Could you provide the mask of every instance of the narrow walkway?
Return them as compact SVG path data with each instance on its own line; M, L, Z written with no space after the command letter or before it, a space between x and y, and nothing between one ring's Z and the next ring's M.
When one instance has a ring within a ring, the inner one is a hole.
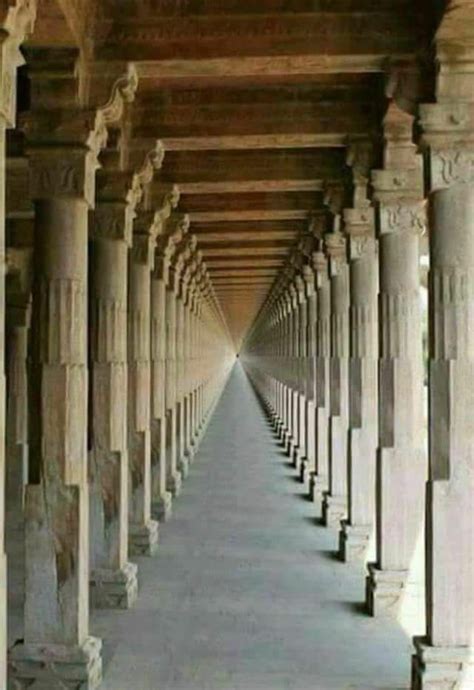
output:
M411 643L395 623L375 621L361 614L359 602L363 599L363 578L360 572L337 561L332 552L336 543L336 534L315 524L313 505L307 501L275 440L240 365L234 369L181 496L175 504L173 520L162 528L159 557L140 560L141 594L133 611L93 614L93 632L105 639L105 690L393 690L408 686Z

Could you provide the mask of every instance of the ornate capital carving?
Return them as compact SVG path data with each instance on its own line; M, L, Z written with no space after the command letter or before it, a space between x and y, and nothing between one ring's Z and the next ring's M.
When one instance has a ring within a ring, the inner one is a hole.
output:
M411 233L421 235L425 232L427 222L425 201L419 201L410 203L404 202L401 203L381 206L380 213L380 234L401 233Z
M4 3L0 9L0 25L3 32L0 60L0 112L5 119L7 126L11 127L15 126L16 106L16 71L25 61L19 48L29 34L32 33L36 16L36 0L16 0Z
M96 153L87 149L73 148L64 150L58 149L45 149L34 149L30 154L31 198L35 200L57 198L75 198L85 200L92 209L94 207L95 199L95 173L99 166Z
M338 275L343 265L347 264L347 241L345 236L340 232L335 232L331 233L327 233L324 239L326 251L329 258L329 267L331 276L335 276Z
M133 242L131 252L131 260L135 263L145 265L149 267L152 271L154 263L155 239L148 234L141 234L135 233L133 236Z
M136 214L130 205L123 203L100 203L91 215L90 235L95 239L107 239L126 242L130 246L132 245L133 223Z

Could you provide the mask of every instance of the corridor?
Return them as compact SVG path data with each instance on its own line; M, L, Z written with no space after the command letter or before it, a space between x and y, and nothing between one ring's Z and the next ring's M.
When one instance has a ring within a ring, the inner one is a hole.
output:
M409 686L409 665L411 642L394 622L372 619L362 614L363 578L360 571L338 561L333 554L337 539L336 533L316 524L314 505L308 502L269 426L240 364L234 370L209 426L182 493L175 504L173 520L161 527L158 557L139 559L140 595L135 607L128 611L94 611L91 623L92 633L104 639L104 690L396 690Z

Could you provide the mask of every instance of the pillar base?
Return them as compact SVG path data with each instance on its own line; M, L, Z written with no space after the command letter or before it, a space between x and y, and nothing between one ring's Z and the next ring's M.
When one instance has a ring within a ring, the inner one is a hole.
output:
M307 457L301 459L299 466L299 475L300 481L304 484L308 486L308 489L310 489L310 481L312 474L310 470L310 463Z
M167 491L171 493L174 498L179 495L181 491L182 485L182 477L181 472L177 471L168 479L167 486Z
M102 683L102 643L100 639L89 636L81 647L74 648L58 645L27 645L23 643L16 643L9 652L9 682L8 686L10 690L25 690L29 689L48 690L64 690L66 687L71 690L95 690Z
M291 439L288 445L288 454L290 458L292 466L297 470L299 463L300 453L299 446L295 443L294 439Z
M137 565L129 562L121 569L115 571L103 569L96 569L91 571L90 586L90 598L92 606L99 609L128 609L132 607L138 596Z
M172 510L172 494L167 491L155 501L152 504L151 510L153 519L159 522L167 522L171 518Z
M347 515L347 498L344 496L333 496L326 492L323 499L322 511L323 523L326 527L335 528L339 528L342 521L346 519Z
M339 534L339 549L340 557L343 562L350 563L364 562L366 559L372 533L372 527L369 525L359 525L351 526L347 521L343 521L341 530Z
M433 647L428 644L426 638L420 637L414 637L415 653L412 659L412 690L470 690L474 690L474 647Z
M159 523L153 520L149 520L145 525L135 525L131 524L129 527L129 554L135 556L152 556L156 555L158 549L159 531Z
M369 573L366 579L366 604L369 615L376 617L382 616L389 617L396 617L398 613L408 578L409 572L406 570L380 570L375 563L371 563L367 565Z
M193 462L195 458L196 453L196 449L194 445L190 444L188 448L187 448L185 452L185 456L187 459L189 465L191 465Z
M310 477L309 484L309 495L312 502L316 505L317 509L317 513L322 516L322 508L325 494L326 494L328 489L328 485L327 478L316 474L317 473L312 473Z
M178 464L178 469L181 475L183 481L184 480L189 476L189 461L187 456L185 455L184 455L179 459Z

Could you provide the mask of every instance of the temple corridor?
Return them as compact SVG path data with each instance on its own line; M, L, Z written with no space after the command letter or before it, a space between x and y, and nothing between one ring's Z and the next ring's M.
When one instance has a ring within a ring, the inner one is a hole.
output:
M104 690L350 690L396 690L409 686L411 641L394 621L372 619L362 612L363 580L357 567L348 568L334 557L337 533L316 525L314 505L308 502L266 420L242 368L237 364L214 414L181 496L176 503L174 517L162 530L159 553L155 559L139 559L140 596L134 608L127 612L113 611L95 613L91 626L93 634L107 641L104 651Z

